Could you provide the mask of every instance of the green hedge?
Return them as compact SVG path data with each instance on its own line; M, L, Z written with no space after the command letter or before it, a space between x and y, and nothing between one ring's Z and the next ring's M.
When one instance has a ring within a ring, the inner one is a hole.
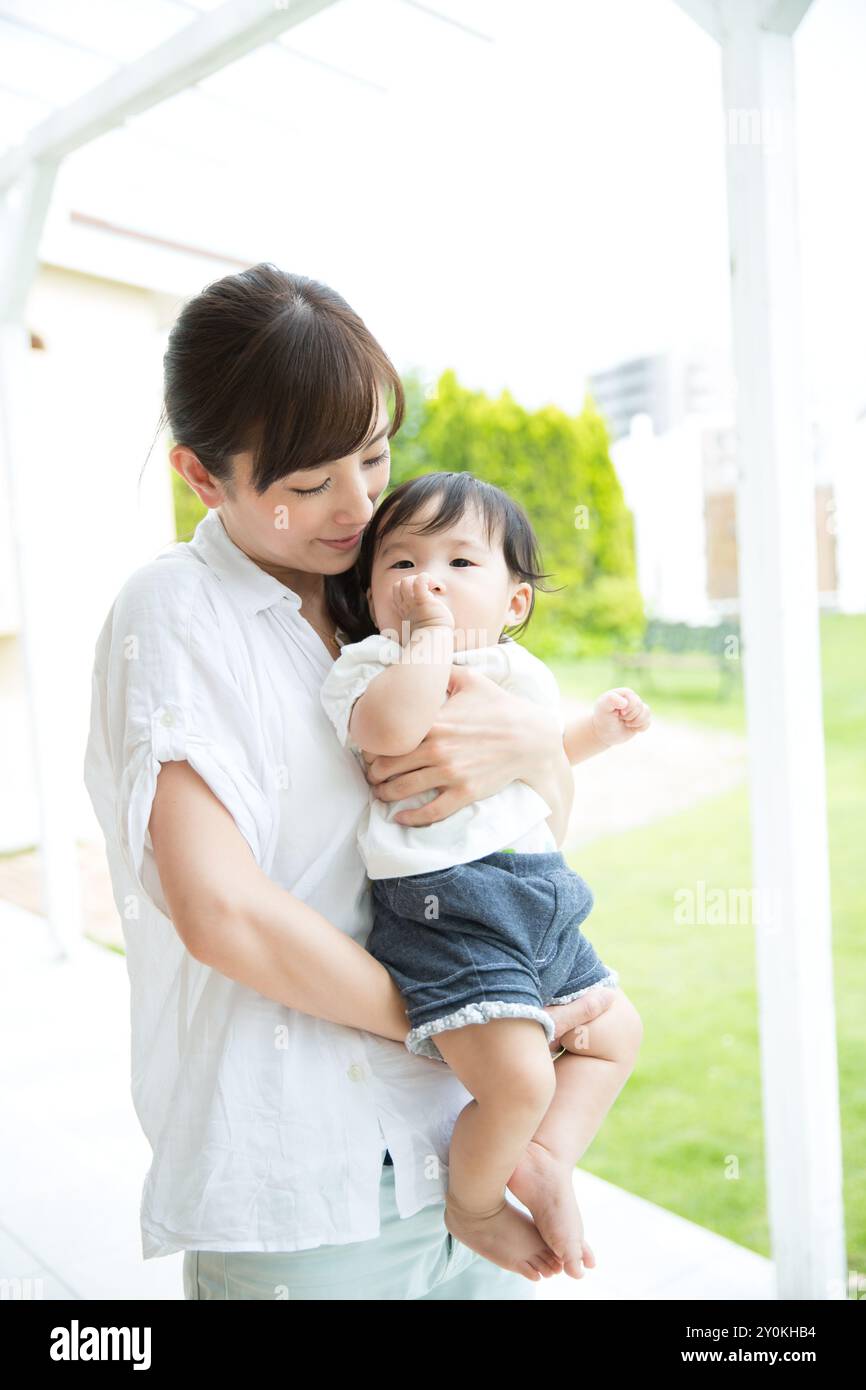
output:
M539 656L567 658L611 651L640 641L647 625L636 576L633 522L610 458L608 432L601 416L587 396L582 412L574 418L552 404L533 411L526 410L505 390L497 400L461 387L454 372L448 369L429 390L415 371L403 377L407 406L403 427L392 442L392 485L430 471L468 471L504 489L524 506L538 535L549 586L560 592L538 593L533 619L522 640ZM205 508L172 469L178 540L189 539Z

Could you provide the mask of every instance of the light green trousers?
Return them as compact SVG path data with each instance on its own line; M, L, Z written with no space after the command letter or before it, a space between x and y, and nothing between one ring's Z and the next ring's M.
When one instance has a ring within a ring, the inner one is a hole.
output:
M504 1300L534 1300L536 1283L491 1263L451 1236L443 1224L443 1203L431 1204L409 1218L401 1219L396 1205L393 1165L383 1165L380 1187L380 1235L377 1239L289 1252L218 1252L186 1250L183 1262L183 1287L186 1300L405 1300L409 1299Z

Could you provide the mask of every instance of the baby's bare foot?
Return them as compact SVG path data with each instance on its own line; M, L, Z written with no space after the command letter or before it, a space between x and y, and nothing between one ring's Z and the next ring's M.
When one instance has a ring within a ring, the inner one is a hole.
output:
M491 1262L503 1268L520 1274L533 1281L560 1272L562 1264L545 1243L532 1220L504 1197L502 1206L480 1216L467 1210L448 1193L446 1197L445 1225L452 1235Z
M533 1140L528 1144L527 1149L507 1184L510 1191L531 1211L538 1230L550 1250L561 1260L564 1271L574 1278L583 1278L584 1266L594 1268L597 1260L585 1239L581 1215L574 1194L572 1169L557 1160L551 1152Z

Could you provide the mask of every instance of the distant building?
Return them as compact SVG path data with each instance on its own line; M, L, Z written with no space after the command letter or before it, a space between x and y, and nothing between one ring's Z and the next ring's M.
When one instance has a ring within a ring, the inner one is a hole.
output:
M607 420L612 441L629 435L633 417L640 414L649 416L655 434L664 435L689 415L703 415L731 408L734 392L730 372L721 353L706 349L692 352L671 351L627 359L589 376L588 387L598 407Z
M590 375L586 387L609 425L612 458L635 522L639 580L649 615L671 621L709 623L739 611L736 521L737 449L733 378L722 354L702 351L691 353L672 352L631 359ZM830 435L812 422L819 603L825 608L851 612L866 612L866 552L861 539L866 506L866 411L849 428Z

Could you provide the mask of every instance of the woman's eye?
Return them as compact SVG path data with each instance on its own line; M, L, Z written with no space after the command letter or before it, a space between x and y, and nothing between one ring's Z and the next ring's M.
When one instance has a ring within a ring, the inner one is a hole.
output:
M382 454L375 458L364 462L364 467L375 467L384 464L389 458L389 450L385 450Z
M323 493L330 486L330 479L326 479L321 485L315 488L307 489L299 489L295 488L289 489L297 495L306 496L317 495ZM363 467L378 467L387 461L390 455L387 449L383 454L373 459L364 461Z
M305 496L315 495L322 493L326 490L330 483L330 479L326 479L319 487L308 489L290 489L298 495Z

